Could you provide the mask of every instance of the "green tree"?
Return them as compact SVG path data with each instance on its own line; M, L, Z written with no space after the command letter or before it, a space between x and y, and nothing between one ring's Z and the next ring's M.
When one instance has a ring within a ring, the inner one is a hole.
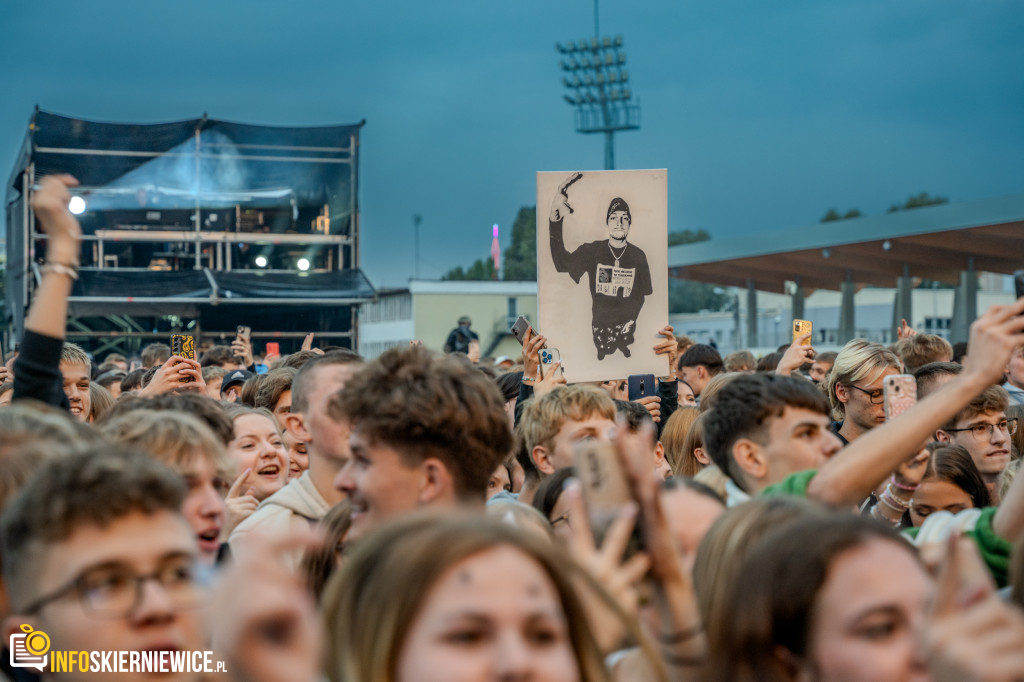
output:
M674 278L670 278L668 290L669 298L669 314L694 313L704 310L718 311L723 309L731 300L727 293L716 293L717 287L704 283ZM685 229L680 231L671 232L668 236L668 245L672 246L689 244L709 240L710 236L703 228L695 231Z
M536 254L537 250L536 233L536 207L524 207L520 208L512 227L510 244L504 253L504 265L503 279L510 281L537 281L537 265Z
M466 270L459 266L450 270L441 277L442 280L490 280L494 278L495 271L493 259L489 257L486 260L478 259Z
M903 210L908 210L923 207L944 204L948 203L948 198L939 196L932 197L928 193L924 191L916 195L912 195L902 204L897 203L890 206L888 213L891 213Z
M835 208L830 208L824 216L820 220L821 223L831 222L859 217L862 215L860 211L855 208L849 210L844 214L840 214Z
M669 247L674 246L710 240L710 236L705 230L701 229L694 231L687 229L682 230L669 233L667 242Z

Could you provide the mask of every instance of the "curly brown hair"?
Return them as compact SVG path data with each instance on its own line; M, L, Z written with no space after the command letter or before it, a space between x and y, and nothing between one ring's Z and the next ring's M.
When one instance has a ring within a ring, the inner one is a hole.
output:
M345 419L372 440L386 444L399 452L407 464L416 465L430 457L440 460L452 476L456 495L463 501L483 501L491 472L511 453L513 443L501 393L493 382L467 362L454 356L435 356L421 347L390 349L356 373L328 403L328 415L333 419Z

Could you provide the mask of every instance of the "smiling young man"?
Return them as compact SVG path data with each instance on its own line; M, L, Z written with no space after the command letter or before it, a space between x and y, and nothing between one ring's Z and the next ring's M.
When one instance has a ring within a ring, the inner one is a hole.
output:
M352 457L336 476L335 486L347 496L353 507L352 527L347 538L353 539L387 520L429 506L460 506L482 510L490 475L512 450L512 438L502 396L493 381L457 355L435 357L421 347L389 350L355 374L329 402L328 415L336 421L351 424L349 443Z
M990 386L936 432L936 440L962 446L967 450L982 476L993 498L997 499L996 486L999 475L1010 461L1011 436L1018 426L1015 420L1008 420L1006 415L1009 399L1006 391L998 386Z
M193 573L197 557L196 537L180 511L186 490L179 476L147 455L106 445L46 463L7 506L0 521L4 577L12 609L4 622L5 642L25 624L49 635L52 651L192 651L208 649L199 610L206 595ZM43 679L79 680L99 677L78 672L56 676L44 671ZM119 673L116 678L127 682L152 678L141 673ZM165 680L196 680L196 673L161 676Z
M68 400L72 416L79 421L88 421L91 410L90 386L91 380L91 362L89 357L81 347L69 342L65 342L63 347L59 366L63 381L63 388Z

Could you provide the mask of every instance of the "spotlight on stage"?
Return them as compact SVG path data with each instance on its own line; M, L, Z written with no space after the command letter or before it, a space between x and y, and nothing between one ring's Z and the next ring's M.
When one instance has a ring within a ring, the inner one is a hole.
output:
M264 268L268 266L268 261L266 257L262 255L255 257L255 265L260 268Z
M80 196L72 196L69 202L68 208L71 213L77 215L84 213L87 207L86 201Z
M310 261L306 258L300 258L297 262L297 266L300 271L308 271L310 267Z

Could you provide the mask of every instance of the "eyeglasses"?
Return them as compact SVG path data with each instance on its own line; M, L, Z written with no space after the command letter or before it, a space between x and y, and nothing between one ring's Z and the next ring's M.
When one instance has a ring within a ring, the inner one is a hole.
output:
M846 385L864 393L868 396L871 404L882 404L884 401L884 389L878 389L871 391L861 388L851 384Z
M1017 417L1003 420L995 424L978 424L959 429L942 429L947 432L960 432L969 431L975 439L983 441L990 440L995 428L1012 435L1016 432L1018 421Z
M571 527L571 524L569 522L570 515L567 511L566 513L550 521L552 528L558 525L557 524L561 522L565 522L567 526Z
M138 574L124 566L115 564L96 567L88 570L57 590L32 602L20 611L25 614L32 614L49 604L72 594L76 596L86 611L101 619L117 619L129 616L140 605L143 584L151 580L156 581L161 587L174 608L183 610L198 607L206 595L206 591L200 581L195 560L190 555L167 559L156 571L146 574Z

